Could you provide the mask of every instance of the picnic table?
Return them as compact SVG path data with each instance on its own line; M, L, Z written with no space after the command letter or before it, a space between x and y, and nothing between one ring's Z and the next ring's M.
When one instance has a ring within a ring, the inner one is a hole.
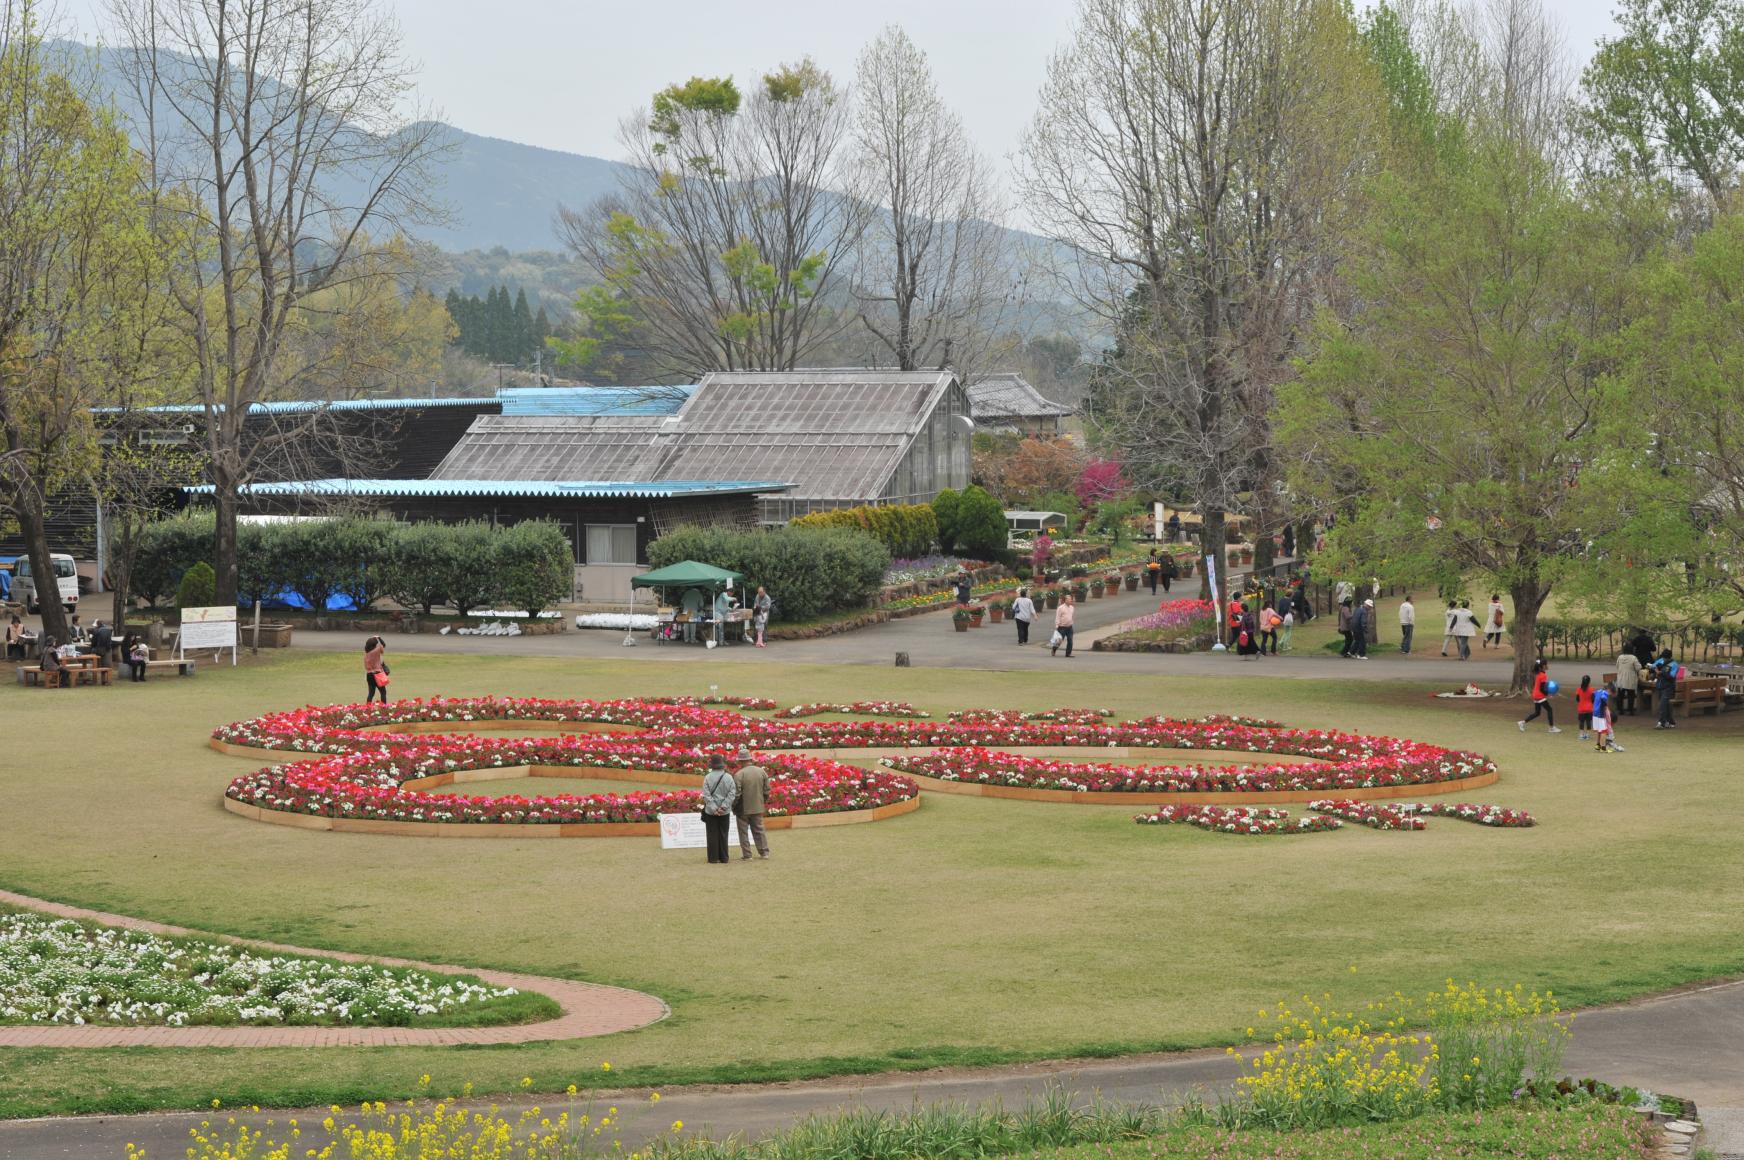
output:
M62 659L59 675L51 671L45 671L41 664L17 666L17 678L20 684L30 687L64 687L69 684L110 685L113 678L113 669L99 663L101 659L97 654L78 654Z

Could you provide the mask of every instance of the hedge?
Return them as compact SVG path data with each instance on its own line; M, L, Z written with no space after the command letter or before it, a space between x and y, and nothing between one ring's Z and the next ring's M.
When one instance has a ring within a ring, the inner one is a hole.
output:
M908 505L867 505L812 513L792 520L789 526L807 528L843 528L863 531L883 543L894 559L914 559L930 554L939 537L939 527L934 508L927 504Z
M658 538L649 546L649 561L656 569L689 559L742 573L748 591L764 585L775 600L780 619L805 621L834 610L860 607L878 590L891 559L888 548L865 532L849 529L790 526L768 531L744 532L718 528L683 527Z
M573 550L561 526L543 520L498 528L484 522L450 525L430 523L404 524L385 519L335 518L264 524L244 523L238 526L238 599L243 606L293 593L314 609L324 609L332 596L344 594L361 610L385 596L425 613L450 605L463 615L475 608L499 606L537 613L568 597L573 585ZM176 595L183 576L200 564L210 570L215 522L211 512L195 512L147 525L141 536L133 571L135 594L156 605Z

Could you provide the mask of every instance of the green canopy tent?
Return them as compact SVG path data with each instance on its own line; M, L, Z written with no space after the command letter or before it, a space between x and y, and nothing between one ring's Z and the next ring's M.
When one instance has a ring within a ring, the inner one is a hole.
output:
M670 588L683 589L694 588L715 594L740 585L745 577L740 573L699 562L686 560L632 578L632 617L635 611L635 594L637 589L651 589ZM628 629L624 644L633 647L633 629Z

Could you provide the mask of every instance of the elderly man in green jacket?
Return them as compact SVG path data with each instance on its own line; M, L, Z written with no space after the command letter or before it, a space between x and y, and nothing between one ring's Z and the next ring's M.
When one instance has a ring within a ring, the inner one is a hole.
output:
M738 836L741 849L741 861L752 858L753 840L759 857L768 859L769 853L764 824L769 781L767 771L752 762L752 755L747 748L741 746L736 755L737 770L735 777L738 788L738 800L735 806Z

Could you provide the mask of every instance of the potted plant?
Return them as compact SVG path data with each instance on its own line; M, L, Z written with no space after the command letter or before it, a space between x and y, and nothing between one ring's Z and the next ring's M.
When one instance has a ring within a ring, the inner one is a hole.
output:
M1103 598L1105 591L1104 580L1100 577L1096 577L1089 582L1089 594L1092 599Z
M1140 577L1137 571L1128 571L1125 575L1125 587L1128 592L1135 592L1138 587Z
M1251 566L1254 554L1252 546L1244 544L1240 550L1241 564Z
M1077 602L1081 603L1089 598L1090 591L1089 586L1084 580L1080 578L1073 583L1071 587L1072 594Z
M1001 623L1005 615L1011 607L1011 601L1004 599L990 601L988 606L990 621L995 624Z
M970 615L970 626L976 628L981 627L985 611L985 605L973 604L966 607Z
M1122 576L1120 572L1116 571L1109 574L1104 581L1106 593L1111 596L1117 594L1121 588Z
M953 611L952 619L955 632L967 632L971 625L972 617L968 607L960 606Z
M1057 609L1060 601L1060 590L1056 587L1050 586L1041 593L1044 599L1045 607L1050 610Z

